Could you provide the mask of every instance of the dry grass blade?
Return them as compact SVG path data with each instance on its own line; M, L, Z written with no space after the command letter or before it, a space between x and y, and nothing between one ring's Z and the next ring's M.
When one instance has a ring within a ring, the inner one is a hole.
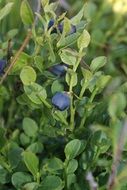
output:
M107 189L109 190L113 190L115 186L116 181L115 183L115 181L117 173L117 168L118 170L119 163L121 159L124 146L127 136L127 120L126 120L120 134L118 142L117 149L114 155L114 158L111 170L111 173L109 177Z

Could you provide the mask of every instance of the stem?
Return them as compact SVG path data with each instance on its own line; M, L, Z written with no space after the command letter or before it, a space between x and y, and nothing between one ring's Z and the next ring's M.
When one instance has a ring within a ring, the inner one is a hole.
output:
M98 90L98 88L95 88L89 100L89 103L92 103L95 96Z
M70 110L70 130L73 131L74 129L75 121L74 123L75 114L75 110L73 106L73 95L71 95ZM82 58L80 57L79 56L76 64L74 68L73 69L73 70L75 73L79 65ZM72 76L70 80L70 85L69 90L70 94L73 94L73 89L72 80ZM80 51L79 53L81 53Z
M22 52L28 43L32 35L32 31L30 30L29 30L27 35L22 45L16 54L14 58L13 58L11 63L5 73L0 81L0 86L6 78L9 73L16 62Z
M36 177L37 179L37 183L40 184L40 173L38 172Z
M85 84L83 85L81 90L80 93L79 98L82 98L87 86L87 83L83 83Z
M13 59L12 60L11 64L10 64L5 73L1 79L0 81L0 85L2 85L2 84L8 75L14 65L22 52L29 42L29 41L31 38L32 34L32 30L35 26L38 20L38 17L36 16L32 25L32 28L29 30L28 31L27 35L23 43L20 48L17 52ZM37 9L38 14L39 13L41 8L41 4L40 0L37 1L38 4Z
M88 109L87 111L85 107L85 112L84 116L81 121L79 128L80 129L82 129L84 126L86 119L88 115ZM88 102L89 103L87 104L92 103L93 100L98 90L98 88L95 88Z
M71 95L70 100L70 130L73 131L74 127L74 118L75 112L73 106L73 97L72 93L73 95L72 90L73 86L72 85L72 76L71 79L70 84L69 91Z

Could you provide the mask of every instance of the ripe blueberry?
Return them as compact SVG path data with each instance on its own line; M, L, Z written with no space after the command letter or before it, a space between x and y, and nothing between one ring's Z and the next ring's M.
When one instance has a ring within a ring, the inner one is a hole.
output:
M65 92L58 92L53 96L52 101L52 103L58 110L63 111L69 107L70 105L70 100L69 95Z
M63 31L63 23L59 23L56 29L56 27L54 27L51 32L52 33L57 33L57 29L58 27L59 32L62 33ZM71 29L69 33L67 34L70 35L74 33L76 33L76 26L72 25L71 25ZM54 23L55 23L53 19L51 19L48 24L48 28L49 30L52 26L53 28Z
M4 70L6 64L6 60L0 60L0 74L2 74Z
M76 33L76 26L75 25L71 25L71 29L69 33L69 35L70 35L74 33Z
M49 68L49 71L53 74L57 76L63 76L66 72L68 65L64 64L65 63L61 63L56 65L55 65Z
M55 20L51 19L48 24L48 31L52 26L53 28L52 29L51 33L57 33L57 31L56 27L53 27L53 26L55 22L53 21Z

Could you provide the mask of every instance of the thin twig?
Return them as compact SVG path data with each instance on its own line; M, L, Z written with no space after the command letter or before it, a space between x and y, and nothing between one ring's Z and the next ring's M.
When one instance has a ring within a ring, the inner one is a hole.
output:
M11 63L7 69L5 73L1 79L0 81L0 85L2 85L2 84L8 75L14 65L22 52L29 42L30 39L32 35L32 29L29 29L29 30L25 39L19 50L18 50L16 54L12 60ZM39 13L41 8L41 5L40 0L36 1L38 2L37 11L35 12ZM36 15L33 23L32 28L34 28L38 20L37 16Z
M117 170L119 165L119 163L121 159L124 146L126 138L127 138L127 120L126 120L120 134L118 142L117 149L114 155L114 160L112 166L111 173L109 177L107 188L109 190L113 190L115 186L115 179L117 174Z
M0 85L3 83L9 73L16 62L18 58L28 43L32 35L32 31L30 31L32 30L28 31L28 33L22 45L16 54L14 58L13 58L11 63L3 76L0 81Z

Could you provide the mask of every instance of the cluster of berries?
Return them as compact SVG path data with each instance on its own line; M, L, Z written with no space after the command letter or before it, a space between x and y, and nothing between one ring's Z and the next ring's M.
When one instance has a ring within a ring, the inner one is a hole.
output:
M53 96L52 100L52 104L59 110L62 111L66 109L70 106L70 99L68 94L66 93L68 92L58 92ZM65 74L68 67L69 66L63 63L61 63L56 65L55 65L49 68L49 71L55 75L58 76L63 76ZM59 23L56 27L55 24L55 22L52 18L49 22L48 27L49 30L52 26L51 34L56 33L59 31L61 34L63 31L63 23ZM76 33L76 26L72 25L71 24L71 29L69 33L67 34L70 35L74 33Z
M68 92L58 92L53 96L52 101L52 103L58 110L62 111L66 109L70 106L70 99L68 94L66 93ZM58 76L63 76L65 74L68 67L69 66L64 63L60 63L60 64L55 65L49 68L49 71L55 75ZM56 27L55 24L55 22L52 18L49 22L48 27L49 30L52 26L52 30L51 33L57 33L59 31L61 34L63 31L63 23L59 23ZM4 59L0 60L0 75L4 73L4 69L6 65L6 60L2 60ZM76 26L72 25L71 24L71 29L69 33L67 34L70 35L76 32Z

